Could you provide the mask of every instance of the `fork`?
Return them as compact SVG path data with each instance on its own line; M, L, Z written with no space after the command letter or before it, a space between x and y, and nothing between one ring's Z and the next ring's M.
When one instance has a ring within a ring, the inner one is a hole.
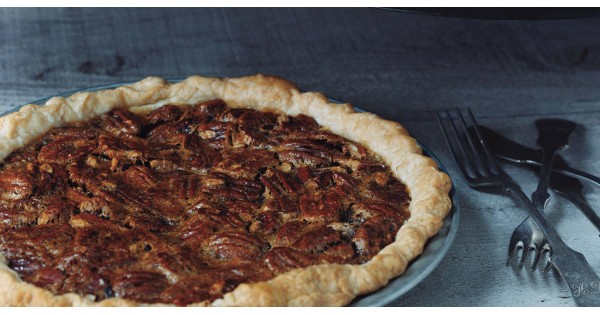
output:
M534 222L539 226L553 250L553 255L549 260L562 276L567 284L575 303L579 306L600 306L600 277L596 274L582 254L568 247L536 206L531 202L517 183L505 172L500 167L481 136L474 117L470 109L456 109L451 111L447 110L436 113L437 119L453 158L462 176L470 187L475 189L490 188L500 188L501 193L510 197L526 210ZM467 131L467 125L474 126L476 137L470 137ZM466 116L462 113L466 111Z
M543 159L537 188L532 195L531 199L535 207L543 211L550 198L548 191L549 181L556 152L560 151L567 148L569 136L577 125L570 121L562 119L540 119L535 122L538 132L538 138L537 143L541 147ZM512 258L514 257L517 247L523 248L521 257L518 264L518 269L522 268L527 258L530 251L533 251L534 257L529 271L534 271L537 267L543 252L547 252L550 258L552 255L552 248L548 243L539 227L527 218L514 230L509 243L508 256L506 264L508 267ZM551 269L551 264L548 262L543 270L545 273Z

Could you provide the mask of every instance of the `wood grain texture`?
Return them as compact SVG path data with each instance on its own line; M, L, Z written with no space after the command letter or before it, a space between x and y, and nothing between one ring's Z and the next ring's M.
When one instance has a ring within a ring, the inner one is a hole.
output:
M527 273L504 267L507 241L512 230L526 215L507 198L472 191L466 187L451 162L432 114L433 110L456 106L471 106L480 122L524 144L533 146L536 138L533 122L538 117L560 117L573 120L581 124L571 137L571 147L561 155L573 165L600 175L600 145L597 138L600 133L600 19L536 21L489 21L415 15L372 9L68 9L0 9L0 112L39 98L78 88L139 79L147 76L182 77L192 74L220 76L238 76L260 72L285 77L298 83L302 89L320 91L404 124L415 137L439 155L454 179L462 208L459 233L446 258L428 278L391 305L400 306L574 306L565 283L555 274ZM592 225L571 205L554 194L547 213L568 244L585 254L594 269L600 273L600 252L595 249L600 241ZM536 178L527 171L507 165L509 173L522 183L527 194L535 189ZM585 193L593 207L600 212L599 190L587 185Z

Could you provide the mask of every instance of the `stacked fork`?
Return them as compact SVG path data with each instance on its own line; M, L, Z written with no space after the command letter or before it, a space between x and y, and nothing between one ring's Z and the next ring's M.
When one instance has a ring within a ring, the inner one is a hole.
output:
M532 225L540 229L543 240L532 240L540 242L545 240L552 249L552 255L550 261L563 277L568 285L575 303L580 306L600 306L600 279L588 263L583 255L568 247L562 240L554 228L550 225L541 212L548 198L547 194L548 178L554 153L566 143L566 139L561 140L562 144L548 144L549 149L545 154L546 165L542 172L541 181L533 195L534 203L529 200L518 184L513 181L511 177L500 168L478 129L477 124L470 109L464 110L457 109L452 111L437 112L438 120L453 158L461 174L470 187L477 189L484 188L500 188L500 192L512 198L529 213L530 217L533 221ZM468 133L469 126L476 132ZM538 251L542 250L538 246L533 249ZM532 242L525 238L524 242Z
M543 157L541 170L537 189L532 195L531 199L536 207L541 210L544 210L551 196L547 192L553 163L556 152L562 150L567 147L569 134L575 129L576 125L572 122L560 119L541 119L536 121L536 126L539 134L537 142L542 149ZM517 267L522 268L531 250L535 253L530 271L534 271L536 269L541 257L541 252L546 251L552 256L552 249L542 232L537 225L527 217L514 231L510 239L507 266L515 255L516 250L519 246L523 248L521 258ZM548 271L552 267L549 261L543 271Z

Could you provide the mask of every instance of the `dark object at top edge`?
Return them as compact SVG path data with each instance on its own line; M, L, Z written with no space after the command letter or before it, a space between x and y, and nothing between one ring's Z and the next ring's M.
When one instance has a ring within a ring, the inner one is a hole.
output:
M475 19L500 20L543 20L574 19L600 17L600 8L410 8L384 7L383 9L399 12L448 17Z

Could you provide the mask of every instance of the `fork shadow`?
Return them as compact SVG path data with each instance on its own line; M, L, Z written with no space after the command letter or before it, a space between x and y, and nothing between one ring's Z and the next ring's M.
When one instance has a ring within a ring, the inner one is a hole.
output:
M526 283L530 286L532 285L537 287L542 286L542 287L555 286L565 286L566 284L557 269L552 266L548 271L543 271L544 266L549 263L547 257L540 260L539 265L543 268L538 268L532 272L528 267L531 266L531 259L528 258L523 268L519 268L515 262L519 260L513 259L509 266L515 278L518 283ZM573 299L566 289L565 292L559 296L560 299L569 300ZM544 300L540 301L544 303Z

